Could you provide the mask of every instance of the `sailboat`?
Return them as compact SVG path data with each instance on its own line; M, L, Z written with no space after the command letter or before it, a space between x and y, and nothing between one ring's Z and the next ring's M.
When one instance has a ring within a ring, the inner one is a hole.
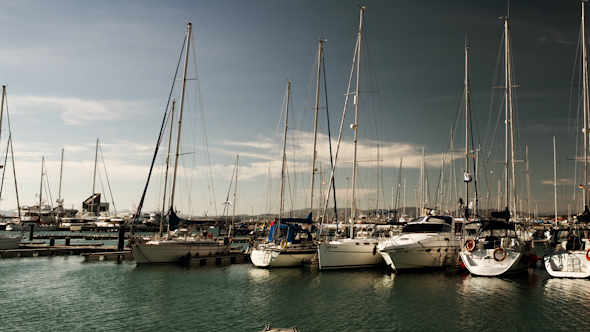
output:
M298 218L283 218L284 185L286 166L286 146L291 82L287 82L286 101L282 161L280 193L280 209L277 221L271 223L269 233L265 242L260 244L252 249L250 257L252 263L256 266L265 268L280 267L293 267L302 266L311 262L315 256L317 251L317 247L314 242L312 234L301 225L309 225L313 223L311 211L306 219ZM315 133L317 133L317 120L314 132L314 152L315 150ZM313 178L314 173L312 170L312 182L311 191L313 196ZM322 41L320 38L320 55L321 53ZM315 152L314 155L312 165L315 161ZM316 107L316 121L318 112Z
M587 187L588 181L588 132L584 129L583 139L584 141L584 184L582 187L584 206L584 212L576 217L577 221L570 227L566 229L562 229L555 233L551 242L553 248L552 252L544 257L544 265L547 272L553 277L580 278L586 278L590 277L590 231L588 228L588 222L590 222L590 212L588 209L588 191ZM589 108L589 99L587 49L585 15L585 6L586 0L582 1L582 25L581 30L583 66L583 104L584 124L588 124Z
M4 250L7 249L16 249L19 247L22 240L22 230L21 235L16 237L0 234L0 249ZM18 187L16 183L16 172L14 166L14 155L12 152L12 144L10 127L10 123L8 113L8 106L7 108L7 116L9 132L9 137L7 141L6 156L7 158L8 154L8 148L10 145L10 150L12 154L12 165L15 182L15 189L17 206L19 206L18 191ZM2 95L0 103L0 135L2 131L2 122L4 110L4 106L6 98L6 86L2 86ZM6 169L6 163L2 167L2 180L0 188L0 203L2 200L2 196L4 181L4 176ZM21 218L20 209L19 207L17 213L18 221L18 225L21 225Z
M395 271L406 269L432 268L455 265L461 248L461 243L455 232L455 219L450 216L437 216L434 211L409 222L403 229L401 233L379 244L378 249L388 265ZM468 172L469 166L469 108L470 102L468 64L468 47L465 46L465 81L464 87L466 123L466 137L465 152L466 158L465 179L466 199L468 203L470 176ZM420 184L423 192L426 185L426 178L421 170ZM468 206L466 203L464 215L466 221L469 217ZM424 193L420 193L422 205L425 201ZM423 163L421 169L425 168ZM422 155L424 156L424 149Z
M20 209L22 214L20 226L23 230L28 230L32 227L39 231L54 231L57 229L57 225L54 212L52 207L46 204L43 198L43 192L44 188L43 186L44 176L47 176L45 168L45 164L44 157L42 157L42 163L40 183L40 190L38 195L36 195L38 199L38 204L31 206L21 206Z
M478 220L464 225L464 235L465 241L460 255L462 263L472 275L487 276L496 276L523 271L537 263L538 258L534 252L532 235L510 220L511 215L507 206L504 211L491 212L491 217L484 220ZM505 113L506 117L505 126L506 133L505 156L505 197L506 206L512 205L515 220L517 220L516 213L516 193L514 155L514 139L512 89L512 77L510 61L510 50L509 21L508 17L500 17L504 21L505 59ZM512 204L510 200L510 173L509 166L512 166Z
M360 8L360 19L356 47L352 66L354 72L355 60L356 62L356 93L354 93L355 117L355 123L350 126L354 131L354 146L352 184L352 200L349 230L349 237L320 242L318 246L318 260L320 269L335 269L368 267L384 265L385 263L381 255L377 253L376 249L379 239L364 232L359 236L355 234L358 220L357 218L358 212L355 198L357 181L357 150L358 130L359 108L360 82L361 74L362 37L364 14L366 7ZM344 108L343 117L344 118L347 106L352 78L352 70ZM331 186L334 175L335 163L332 168L330 183ZM341 127L339 142L342 134L342 129ZM338 156L338 149L335 155Z
M191 257L212 255L228 253L230 249L229 239L217 240L192 234L199 221L180 219L174 207L174 201L176 188L180 142L181 135L185 88L187 80L186 76L189 58L190 45L192 34L192 23L188 23L184 48L184 64L181 93L176 142L176 151L174 157L174 168L171 185L168 209L162 214L162 218L168 218L168 232L164 234L160 233L152 237L145 237L133 238L131 245L134 260L138 265L160 263L174 263ZM132 229L137 222L140 215L149 182L149 176L138 208L135 214ZM166 187L168 183L168 162L170 158L166 158L167 162L163 201L166 205ZM155 161L165 125L164 120L154 156ZM173 104L170 121L171 130L169 136L172 141L172 132L174 108ZM152 162L151 175L154 163Z

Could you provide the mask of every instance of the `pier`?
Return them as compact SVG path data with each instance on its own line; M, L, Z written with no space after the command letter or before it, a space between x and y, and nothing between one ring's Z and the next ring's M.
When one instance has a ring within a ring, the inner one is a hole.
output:
M94 253L103 253L101 254L119 252L121 251L116 247L106 247L101 244L103 243L93 244L71 245L61 245L53 246L45 244L33 243L23 243L18 249L0 250L0 258L7 258L30 257L80 255ZM123 251L127 251L130 255L132 252L128 249Z

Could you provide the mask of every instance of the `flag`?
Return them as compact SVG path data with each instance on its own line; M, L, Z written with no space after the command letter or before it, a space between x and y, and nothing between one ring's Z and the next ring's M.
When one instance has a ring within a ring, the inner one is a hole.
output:
M585 187L581 184L580 183L579 188L583 189Z

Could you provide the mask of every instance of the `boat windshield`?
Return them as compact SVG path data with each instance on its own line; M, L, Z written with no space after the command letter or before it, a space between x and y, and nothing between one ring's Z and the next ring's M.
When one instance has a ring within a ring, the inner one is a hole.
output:
M404 227L402 231L404 233L423 233L444 232L451 232L452 228L450 225L442 223L415 223L409 224Z

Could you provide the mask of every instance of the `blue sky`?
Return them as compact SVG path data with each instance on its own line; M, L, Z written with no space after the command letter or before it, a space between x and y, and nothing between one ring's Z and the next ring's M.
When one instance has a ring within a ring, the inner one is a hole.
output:
M188 21L192 22L212 170L215 198L195 198L194 214L223 209L237 153L240 157L240 176L238 186L238 212L261 214L271 209L263 194L287 80L291 79L294 118L303 141L311 129L302 113L316 52L319 34L327 40L324 50L332 135L337 135L358 27L359 12L358 1L173 1L112 1L90 2L68 1L0 1L0 77L7 88L21 206L34 204L39 188L41 159L44 155L53 198L57 197L61 148L65 149L64 205L77 207L92 191L95 142L99 137L116 206L120 210L139 204ZM391 187L397 184L398 159L404 158L403 176L407 185L407 205L413 205L422 145L426 150L432 197L436 189L442 153L446 151L463 89L465 38L470 48L470 80L480 135L484 137L489 116L492 84L502 40L503 22L497 18L506 15L506 3L471 1L367 1L365 36L380 93L381 115L382 198L391 203ZM572 159L573 129L568 130L571 86L580 22L580 1L526 1L512 1L510 15L519 112L523 118L521 135L529 146L532 198L542 212L552 211L553 201L552 135L557 134L560 184L559 209L565 212L575 190ZM6 192L0 205L1 211L16 207L14 199ZM339 200L346 201L346 175L339 176ZM363 193L375 192L370 175L364 172ZM146 202L146 210L158 205L155 193ZM352 133L349 129L343 136L349 145ZM365 146L366 159L375 152ZM350 148L346 148L342 158L350 158ZM1 146L7 137L3 131Z

